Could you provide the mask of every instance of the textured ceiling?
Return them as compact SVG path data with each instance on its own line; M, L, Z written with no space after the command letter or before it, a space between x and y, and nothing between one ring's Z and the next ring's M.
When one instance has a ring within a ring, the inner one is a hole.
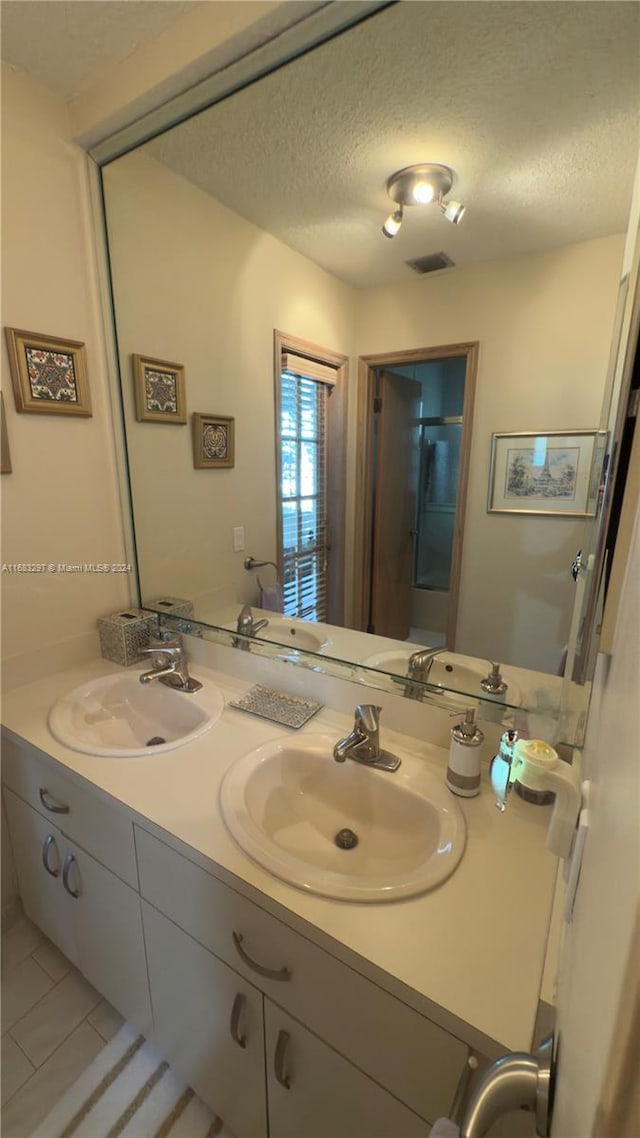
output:
M126 58L140 45L153 39L196 5L192 0L62 0L2 0L1 11L2 41L2 58L8 63L25 71L48 89L67 99L97 84L114 64Z
M443 249L458 265L549 248L625 230L638 147L638 114L640 74L640 5L634 2L484 2L414 0L393 6L149 144L150 152L230 207L347 282L360 286L416 278L404 261ZM391 171L421 160L448 164L458 173L452 194L468 205L462 225L452 227L433 206L407 210L400 236L388 242L379 229L390 207L384 184Z

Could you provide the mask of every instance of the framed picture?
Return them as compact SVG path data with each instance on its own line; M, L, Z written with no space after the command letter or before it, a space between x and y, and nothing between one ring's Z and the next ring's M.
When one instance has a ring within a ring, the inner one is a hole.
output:
M87 375L85 347L83 343L6 327L5 331L8 351L9 364L17 412L91 416L91 411Z
M593 490L596 476L593 469L594 459L598 457L601 464L604 457L604 448L595 446L603 433L595 430L541 432L497 433L492 435L488 512L580 517L591 516L595 513L596 501Z
M203 468L234 467L234 435L235 421L233 417L210 414L193 413L193 431L194 465L196 469Z
M133 362L136 417L138 421L186 424L186 410L184 368L179 364L134 354L132 358Z
M6 424L4 411L3 396L0 392L0 473L10 473L12 469Z

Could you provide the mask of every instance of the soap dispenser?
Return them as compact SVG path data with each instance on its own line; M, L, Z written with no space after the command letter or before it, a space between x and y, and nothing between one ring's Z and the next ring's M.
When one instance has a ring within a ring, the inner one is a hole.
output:
M452 727L449 760L446 776L446 785L455 794L466 797L476 796L480 793L481 773L481 759L480 748L485 736L475 723L475 708L467 708L463 721Z

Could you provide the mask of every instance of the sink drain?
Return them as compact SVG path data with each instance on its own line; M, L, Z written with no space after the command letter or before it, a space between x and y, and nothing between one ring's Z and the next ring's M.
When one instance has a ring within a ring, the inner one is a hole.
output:
M162 737L158 736L153 736L147 741L146 746L149 747L160 745L166 743L166 739Z
M359 840L356 834L350 829L344 828L337 833L334 840L336 845L341 849L348 850L355 848L358 844Z

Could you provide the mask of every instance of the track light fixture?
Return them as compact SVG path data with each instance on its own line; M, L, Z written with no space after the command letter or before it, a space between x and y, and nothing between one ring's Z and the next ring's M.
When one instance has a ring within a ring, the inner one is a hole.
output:
M465 207L459 202L445 199L445 195L452 189L454 178L454 171L446 166L430 163L424 163L407 167L391 175L387 182L387 192L397 207L387 218L382 227L383 234L390 238L396 236L402 224L405 206L419 205L435 203L451 224L459 224L465 212Z

